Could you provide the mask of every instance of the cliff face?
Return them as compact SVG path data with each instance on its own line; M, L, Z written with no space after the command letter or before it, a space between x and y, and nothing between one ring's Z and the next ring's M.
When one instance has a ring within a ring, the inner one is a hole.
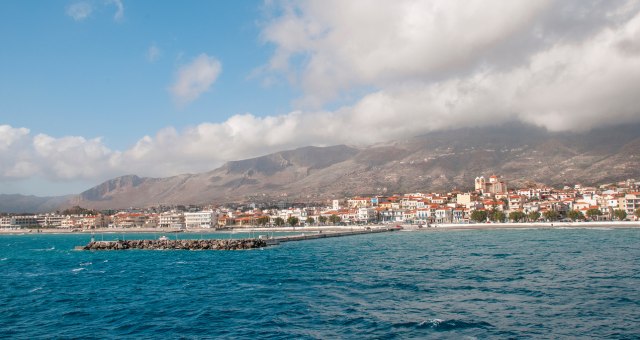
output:
M107 200L111 197L120 193L125 193L133 190L145 182L146 179L143 179L135 175L128 175L112 179L107 181L80 194L80 199L90 201L94 201Z
M481 175L502 174L515 187L530 181L552 185L580 183L587 185L633 178L640 179L640 124L603 128L581 133L554 133L529 125L512 123L501 126L463 129L437 132L407 139L358 148L341 145L328 147L307 147L229 163L207 173L159 178L141 178L132 175L113 179L82 193L71 200L74 204L89 208L118 208L164 204L192 204L248 200L255 201L271 199L312 200L343 197L361 194L390 194L399 192L472 189L474 177Z

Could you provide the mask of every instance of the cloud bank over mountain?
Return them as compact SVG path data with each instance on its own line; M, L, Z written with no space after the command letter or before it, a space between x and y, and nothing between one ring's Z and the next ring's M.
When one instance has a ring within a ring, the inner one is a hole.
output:
M600 126L640 121L640 1L531 1L527 2L481 1L378 1L324 1L268 2L265 6L267 17L262 23L261 41L275 51L261 69L261 76L279 79L301 90L301 96L294 101L295 111L274 116L260 116L260 112L237 114L222 122L205 122L180 131L170 126L142 139L127 150L112 150L98 138L75 136L54 137L42 134L33 135L26 127L0 126L0 182L37 175L53 180L95 179L100 180L127 173L149 176L164 176L212 169L225 161L252 157L279 150L308 145L367 144L422 134L430 131L460 127L489 125L508 120L517 120L538 125L554 131L582 131ZM194 100L216 81L221 67L218 60L203 54L179 70L170 92L178 103L184 104Z

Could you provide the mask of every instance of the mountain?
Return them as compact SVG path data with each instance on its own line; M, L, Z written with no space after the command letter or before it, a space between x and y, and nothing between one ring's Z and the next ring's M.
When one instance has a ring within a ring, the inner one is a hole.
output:
M73 195L69 196L43 197L39 197L30 195L10 194L0 194L0 212L11 213L34 213L55 211L61 207L68 205L69 200L72 199Z
M640 124L600 128L583 133L551 132L534 126L513 122L498 126L468 128L434 132L415 137L363 147L355 147L342 145L326 147L306 147L239 161L229 162L219 168L206 173L182 175L164 178L145 178L129 175L110 180L69 199L67 204L99 209L149 206L161 204L187 204L282 200L311 201L364 194L389 194L401 192L472 189L475 176L501 174L515 187L531 182L558 185L581 183L587 185L640 177ZM0 211L4 207L0 201Z

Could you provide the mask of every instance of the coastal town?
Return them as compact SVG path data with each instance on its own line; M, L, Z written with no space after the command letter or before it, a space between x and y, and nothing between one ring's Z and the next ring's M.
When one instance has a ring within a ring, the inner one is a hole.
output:
M0 229L8 230L23 229L49 229L77 231L115 228L188 230L193 229L216 229L250 227L296 227L332 225L349 226L375 224L394 224L427 226L443 224L546 222L561 221L638 221L640 217L640 182L629 180L595 186L574 185L557 188L540 185L531 185L525 188L510 189L506 179L495 175L487 177L481 176L475 179L474 190L465 192L455 191L444 193L409 193L386 196L363 196L329 200L324 204L280 203L276 206L264 207L251 202L242 205L164 206L102 211L96 211L76 207L62 211L40 214L10 214L4 213L0 215Z

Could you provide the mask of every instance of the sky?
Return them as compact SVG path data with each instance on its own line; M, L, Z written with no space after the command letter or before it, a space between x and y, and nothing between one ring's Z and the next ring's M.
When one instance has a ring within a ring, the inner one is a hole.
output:
M533 1L481 0L222 1L80 0L60 1L0 0L0 192L46 196L78 193L111 178L129 174L158 177L212 170L226 162L309 145L365 145L423 134L437 130L497 124L515 120L544 127L552 131L585 131L598 126L640 122L640 0L545 0Z

